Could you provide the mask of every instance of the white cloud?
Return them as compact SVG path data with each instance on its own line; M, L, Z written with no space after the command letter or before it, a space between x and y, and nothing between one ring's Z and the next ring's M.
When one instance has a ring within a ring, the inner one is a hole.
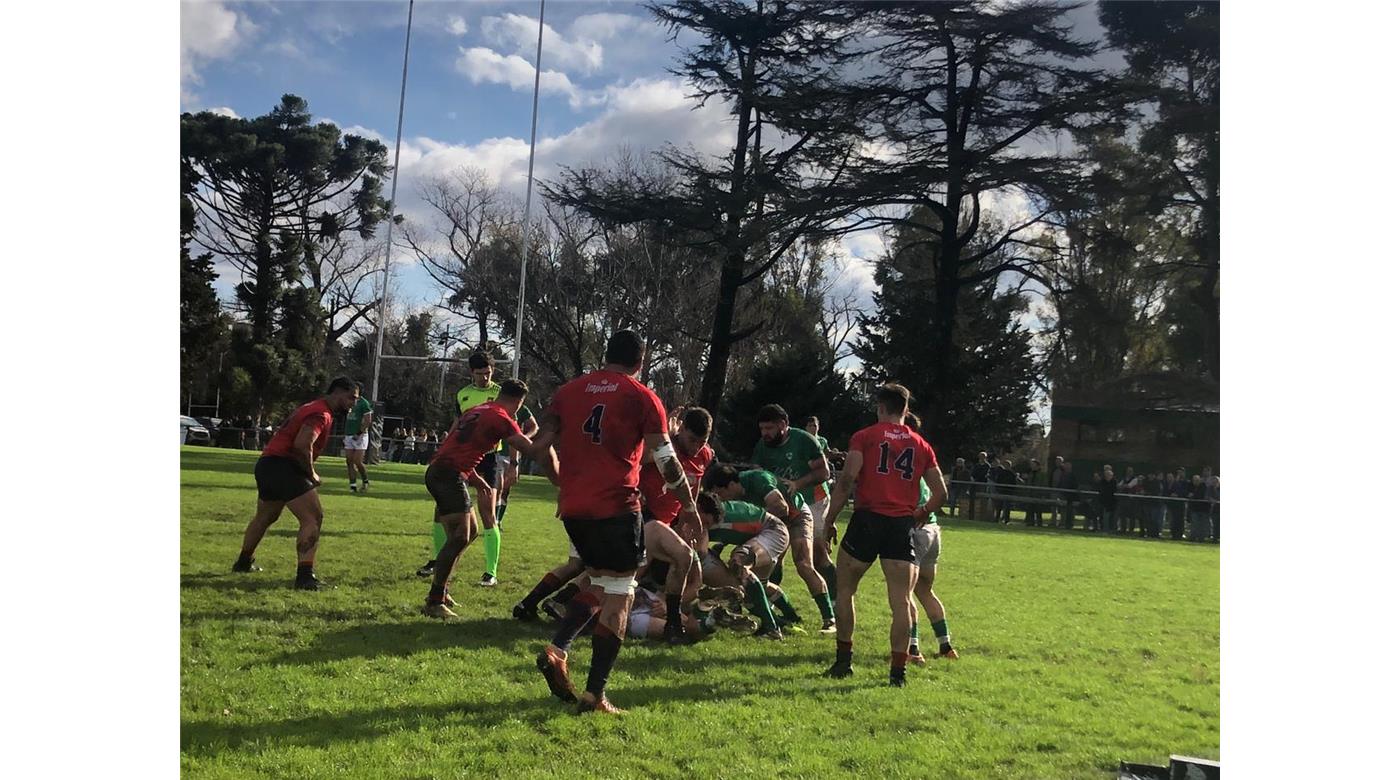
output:
M198 69L209 62L230 57L257 32L256 28L247 17L226 7L222 2L182 2L180 11L181 33L180 45L182 102L187 104L198 99L191 91L191 87L203 83Z
M559 34L546 22L543 33L544 61L567 72L582 73L593 73L603 65L603 48L598 42L580 37L570 41ZM488 39L506 48L513 47L515 54L527 56L533 61L540 32L538 19L517 14L506 14L502 16L491 16L482 20L482 31Z
M526 91L534 89L535 67L519 55L501 55L487 47L460 48L461 53L455 64L456 70L470 79L474 85L482 82L504 84L517 91ZM579 98L580 93L564 73L545 69L540 76L540 88L542 92L564 94L575 100Z
M463 36L470 30L464 18L458 15L453 15L448 18L446 30L451 34L458 37Z
M232 108L225 106L221 106L208 109L211 113L237 119L239 116Z
M578 16L571 24L571 30L577 38L598 41L607 41L627 33L634 32L653 25L644 17L618 13L595 13Z

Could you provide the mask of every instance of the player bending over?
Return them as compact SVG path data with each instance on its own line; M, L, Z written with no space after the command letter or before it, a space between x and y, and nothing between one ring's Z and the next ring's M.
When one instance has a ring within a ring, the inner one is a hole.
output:
M790 537L788 527L776 516L746 501L722 501L717 493L702 493L697 499L697 511L710 539L719 543L735 545L724 567L708 566L705 571L705 584L714 587L741 587L750 609L761 621L755 635L767 639L782 640L782 632L774 615L764 580L772 570L776 562L788 548Z
M359 385L347 377L338 377L331 382L324 397L299 407L275 433L264 449L254 469L259 498L255 514L245 531L242 549L232 568L234 572L252 572L261 570L254 562L255 550L268 529L278 518L285 506L298 519L299 527L296 545L298 563L294 587L306 590L319 590L323 585L314 573L314 563L324 514L316 487L322 482L314 467L314 462L324 450L329 439L333 415L348 411L359 397Z
M477 515L469 511L468 490L469 480L477 489L477 509L481 517L492 517L496 507L496 491L476 470L482 459L495 451L503 441L517 451L529 452L545 461L547 470L552 471L551 451L537 447L522 432L515 418L528 390L524 382L513 379L502 383L496 399L470 408L457 419L425 472L424 483L435 502L436 521L442 525L448 535L433 568L433 579L424 609L426 615L441 618L457 617L450 607L454 604L445 590L460 555L478 536Z
M605 697L606 682L621 649L637 570L645 560L639 486L643 455L652 457L670 490L681 502L680 521L698 522L684 469L668 437L667 414L656 394L636 379L646 354L640 335L625 329L610 336L602 368L566 383L556 392L544 417L536 448L557 446L559 457L559 514L589 578L589 585L571 601L552 643L537 656L536 663L552 694L567 702L578 701L578 712L622 713ZM592 658L584 694L576 697L568 675L567 654L572 642L596 617Z
M828 510L827 524L835 534L835 522L847 498L855 491L855 509L841 543L837 561L838 579L836 659L825 675L840 678L852 675L854 598L860 580L877 557L881 559L892 616L890 635L891 651L890 686L903 687L910 639L911 596L917 573L912 534L944 500L943 480L930 444L903 423L908 410L909 390L898 384L886 384L875 393L878 422L857 432L851 439L846 462ZM920 505L918 479L922 475L932 487L930 500Z

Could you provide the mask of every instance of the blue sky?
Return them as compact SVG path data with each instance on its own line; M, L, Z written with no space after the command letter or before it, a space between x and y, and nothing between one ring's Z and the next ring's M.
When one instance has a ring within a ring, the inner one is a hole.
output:
M180 104L181 111L218 110L249 117L267 112L286 91L307 99L313 112L351 132L381 138L392 152L408 2L250 2L182 2ZM478 168L508 193L524 199L538 2L457 2L427 0L415 3L399 186L399 210L412 222L431 218L417 191L426 178L466 166ZM724 107L716 103L696 109L685 84L666 71L679 49L637 2L547 2L536 179L549 177L562 165L577 166L605 159L624 145L639 153L668 143L719 153L730 139ZM832 275L867 299L872 286L869 262L884 248L879 234L868 232L850 236L838 246ZM395 307L416 307L440 298L425 273L405 254L395 254ZM1070 16L1083 38L1101 36L1092 3ZM222 265L219 286L225 297L237 279ZM1005 207L1018 210L1014 198Z

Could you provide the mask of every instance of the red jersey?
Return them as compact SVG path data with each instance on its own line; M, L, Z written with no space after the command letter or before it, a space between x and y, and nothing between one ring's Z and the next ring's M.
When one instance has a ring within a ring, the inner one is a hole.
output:
M919 505L919 481L930 468L937 465L936 457L930 445L919 435L904 425L881 422L860 430L850 440L849 451L860 451L863 457L861 469L857 477L855 507L888 516L901 517L914 515Z
M668 416L655 393L632 377L615 371L599 370L570 381L555 392L547 414L558 418L557 446L559 457L559 511L561 516L572 519L606 519L640 511L639 481L645 434L666 434Z
M487 454L495 451L502 440L522 432L512 414L497 402L490 401L470 408L463 413L454 423L443 443L433 457L430 463L447 465L464 474L471 473Z
M274 434L261 453L265 456L294 457L294 444L298 434L304 426L310 425L316 433L312 446L312 456L313 462L326 448L332 426L332 412L327 402L322 398L303 405L296 409L292 414Z
M666 488L665 481L658 468L654 462L647 462L642 468L640 478L640 489L650 512L655 519L669 525L675 520L681 510L681 502ZM698 495L701 480L714 457L714 452L707 443L694 456L686 456L677 451L677 455L681 463L691 489L692 498Z

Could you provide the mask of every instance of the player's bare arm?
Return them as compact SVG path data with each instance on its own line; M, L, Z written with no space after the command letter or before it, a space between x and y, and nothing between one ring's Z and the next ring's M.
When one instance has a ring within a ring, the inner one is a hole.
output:
M310 478L313 484L319 485L322 481L315 470L314 463L313 447L318 435L316 430L311 424L306 424L299 430L293 445L294 459L301 468Z
M856 474L860 471L863 461L863 454L858 450L852 450L847 456L847 460L830 500L827 511L826 524L828 535L828 540L834 540L836 536L836 520L854 491Z
M829 465L824 455L820 458L810 461L811 472L796 480L782 480L787 489L787 493L791 495L828 480L831 476Z
M936 465L932 465L924 474L924 478L930 489L930 497L928 502L919 509L919 519L925 520L944 504L946 497L946 488L940 468Z
M780 490L773 490L764 498L765 504L764 508L768 512L779 517L786 518L790 516L790 510L788 502Z

